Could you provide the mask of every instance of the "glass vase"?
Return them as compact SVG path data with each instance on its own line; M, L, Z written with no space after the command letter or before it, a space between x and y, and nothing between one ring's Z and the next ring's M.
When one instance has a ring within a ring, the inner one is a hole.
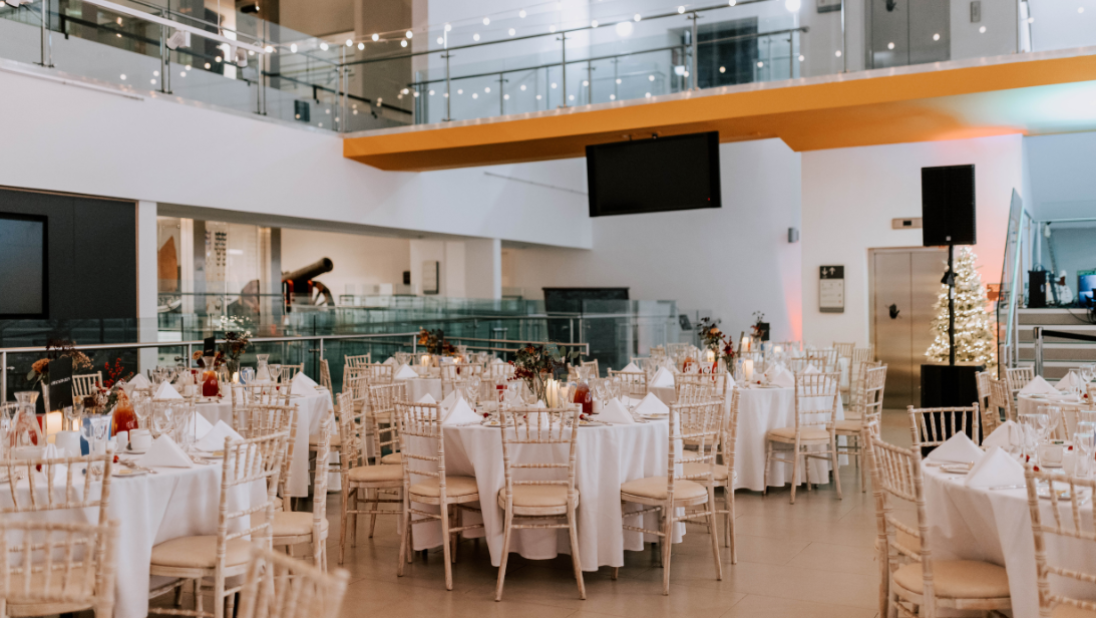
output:
M255 377L255 381L261 383L270 381L270 378L268 366L269 354L256 354L257 364Z
M36 391L21 391L15 393L18 406L10 425L9 436L9 447L28 446L35 446L39 444L45 444L42 434L41 427L38 422L36 412L36 403L40 394Z

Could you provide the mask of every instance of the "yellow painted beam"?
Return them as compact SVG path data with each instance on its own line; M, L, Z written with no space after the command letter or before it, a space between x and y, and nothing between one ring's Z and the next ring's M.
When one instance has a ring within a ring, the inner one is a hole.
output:
M795 151L958 138L1027 132L1022 123L986 126L964 116L948 103L967 96L1075 82L1096 80L1096 55L1078 55L1002 62L990 60L984 64L942 70L896 70L890 75L879 75L880 71L847 75L819 83L797 79L780 88L771 84L683 93L670 99L573 107L551 112L451 126L345 138L344 156L384 170L416 171L522 162L583 156L586 145L647 137L656 132L663 136L704 131L719 131L721 142L780 137Z

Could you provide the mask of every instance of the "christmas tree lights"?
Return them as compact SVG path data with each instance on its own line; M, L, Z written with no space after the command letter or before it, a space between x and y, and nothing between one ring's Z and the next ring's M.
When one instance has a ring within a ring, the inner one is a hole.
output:
M995 325L991 312L987 310L987 300L986 289L975 267L976 256L972 250L964 246L955 259L955 363L985 365L987 372L996 366L996 344ZM945 363L949 362L948 305L948 286L943 283L935 306L936 314L931 327L936 338L925 353L930 360Z

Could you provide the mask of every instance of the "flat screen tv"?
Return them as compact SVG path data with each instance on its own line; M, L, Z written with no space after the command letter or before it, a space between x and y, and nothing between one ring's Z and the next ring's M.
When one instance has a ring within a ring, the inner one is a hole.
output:
M1078 271L1078 299L1083 306L1093 306L1096 301L1096 269L1091 270Z
M721 207L720 177L718 132L703 133L590 146L586 147L589 200L589 213L591 217L659 212Z
M31 318L47 318L47 296L46 217L39 217L0 213L0 319Z

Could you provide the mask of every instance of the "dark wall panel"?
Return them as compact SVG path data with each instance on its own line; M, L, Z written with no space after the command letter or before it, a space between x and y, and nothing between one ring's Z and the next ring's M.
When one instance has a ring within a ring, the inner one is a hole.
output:
M49 319L108 318L135 318L137 310L136 217L136 203L4 189L0 189L0 212L47 216L48 257Z

